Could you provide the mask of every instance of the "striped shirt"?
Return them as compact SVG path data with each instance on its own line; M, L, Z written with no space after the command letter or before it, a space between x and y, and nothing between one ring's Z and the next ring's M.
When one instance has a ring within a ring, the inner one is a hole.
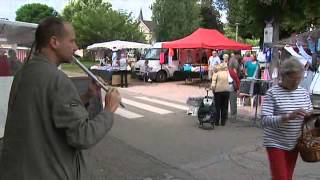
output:
M293 119L286 122L281 122L281 116L292 112L299 109L303 109L308 112L312 111L312 106L309 94L304 88L299 87L293 91L289 91L284 89L278 85L276 85L269 89L265 96L262 106L261 118L262 126L264 129L264 134L263 138L264 140L263 145L266 147L273 147L285 150L291 150L295 148L298 139L301 133L301 127L304 119Z

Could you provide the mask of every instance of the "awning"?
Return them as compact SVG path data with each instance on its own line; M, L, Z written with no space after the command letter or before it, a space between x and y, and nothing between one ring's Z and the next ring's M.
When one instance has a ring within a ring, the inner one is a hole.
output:
M251 50L253 46L234 41L226 37L218 31L213 29L209 29L199 28L194 32L190 35L178 40L163 43L163 48L206 48L211 49L230 50Z
M90 50L100 49L98 48L113 49L115 46L116 48L117 49L136 49L149 48L152 46L149 44L139 43L135 42L123 41L117 40L115 41L106 42L100 43L96 43L91 45L86 48Z
M0 20L0 43L11 44L30 44L34 41L34 37L36 29L38 25L33 23L29 23L16 21L12 21L1 19Z

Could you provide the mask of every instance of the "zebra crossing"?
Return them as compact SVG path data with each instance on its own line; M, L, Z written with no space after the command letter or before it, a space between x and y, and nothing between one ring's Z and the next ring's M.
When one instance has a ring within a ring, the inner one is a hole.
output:
M184 105L167 101L163 100L159 100L159 99L142 96L132 96L134 97L126 98L122 98L122 103L130 107L125 108L119 107L115 113L116 114L122 117L129 119L134 119L146 117L140 112L146 112L153 113L157 115L162 115L171 114L178 110L178 111L184 110L185 111L189 108L185 105ZM130 108L131 107L135 107L132 109L137 109L140 111L138 112L132 112L135 111L130 109Z

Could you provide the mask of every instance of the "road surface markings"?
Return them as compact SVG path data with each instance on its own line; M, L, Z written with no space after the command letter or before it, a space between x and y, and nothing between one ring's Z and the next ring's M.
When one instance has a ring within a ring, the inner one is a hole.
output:
M173 113L173 112L168 110L149 105L138 102L133 101L125 98L123 98L121 99L124 104L128 104L129 105L134 106L141 109L152 112L159 114L166 114Z
M183 105L173 103L164 101L151 98L140 96L139 96L135 97L135 98L151 102L167 106L172 107L178 109L184 110L188 110L188 107Z
M140 118L145 116L132 112L127 110L123 108L119 107L115 112L115 114L119 115L126 118L131 119Z

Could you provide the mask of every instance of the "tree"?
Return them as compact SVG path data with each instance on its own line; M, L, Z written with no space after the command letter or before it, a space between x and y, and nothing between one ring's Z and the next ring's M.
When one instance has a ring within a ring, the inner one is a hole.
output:
M215 7L213 0L202 0L201 3L201 15L202 19L200 25L201 27L211 29L216 29L220 31L223 31L223 24L220 20L220 16L221 17L219 12Z
M142 32L140 32L138 26L138 22L133 20L130 14L113 10L111 4L102 0L76 0L69 3L64 9L62 14L64 19L72 23L75 29L77 37L77 42L80 47L84 47L93 43L100 42L115 40L124 40L131 41L144 42L145 38Z
M239 32L242 36L248 36L263 37L263 29L265 25L265 21L273 21L274 33L274 41L287 37L293 32L303 32L307 30L312 25L318 27L320 26L320 19L319 15L320 11L320 1L316 0L306 0L302 1L296 0L258 0L254 1L248 0L224 0L227 1L228 16L228 20L231 25L236 23L236 22L240 23Z
M53 16L57 17L59 15L57 11L56 11L51 7L46 6L48 5L38 3L34 3L32 4L28 4L24 5L17 10L16 13L16 20L19 21L34 23L38 23L44 18L49 16Z
M178 39L190 34L194 31L199 27L201 18L200 15L200 7L197 0L182 0L178 1L172 0L156 0L152 6L152 19L156 25L155 32L157 41L166 41Z

